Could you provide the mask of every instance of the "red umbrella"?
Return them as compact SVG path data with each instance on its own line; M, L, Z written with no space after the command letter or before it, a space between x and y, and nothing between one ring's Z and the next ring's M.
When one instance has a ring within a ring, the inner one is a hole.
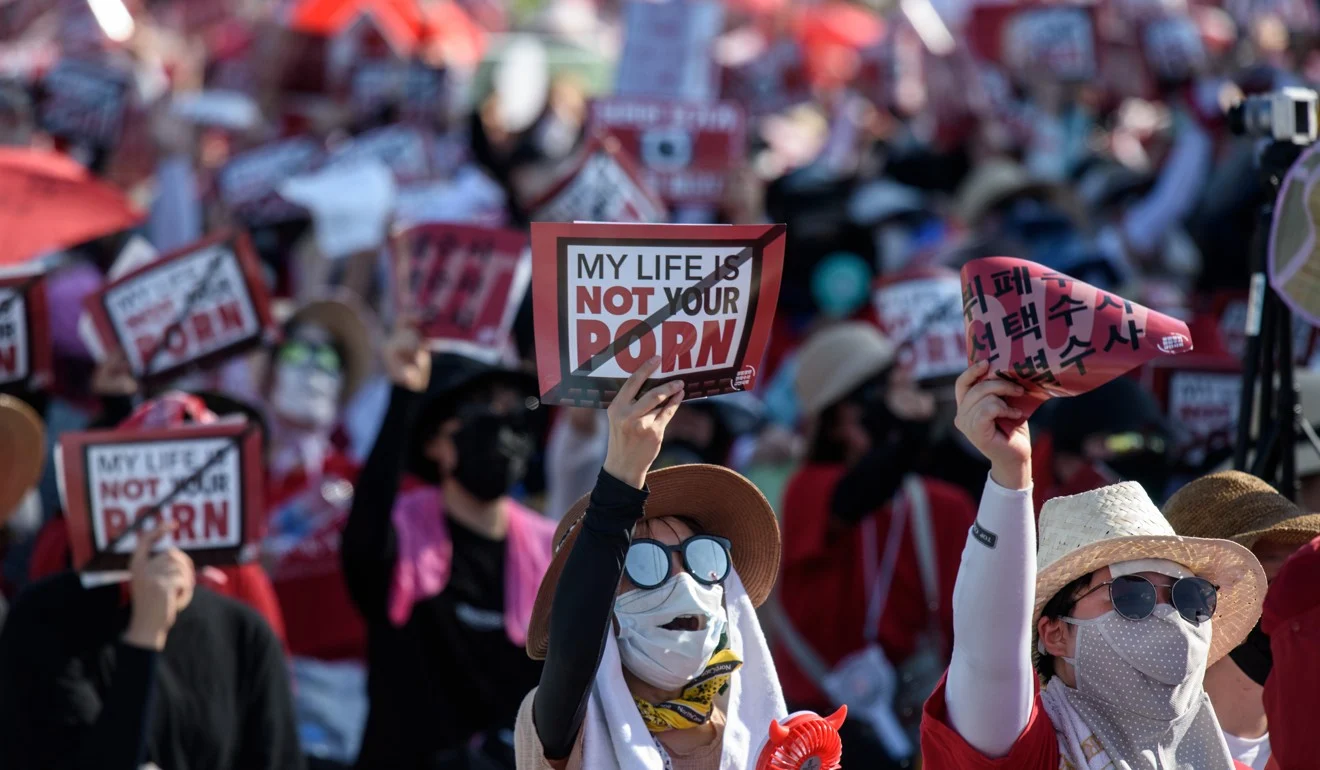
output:
M136 225L143 219L121 191L95 178L89 171L66 156L55 152L26 148L2 148L0 152L0 257L0 265L12 265L28 260L44 252L77 244Z

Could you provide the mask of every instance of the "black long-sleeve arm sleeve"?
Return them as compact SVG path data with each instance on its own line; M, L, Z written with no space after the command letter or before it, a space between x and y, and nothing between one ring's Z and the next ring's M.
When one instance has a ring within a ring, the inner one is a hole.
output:
M392 390L388 408L372 450L358 477L348 521L342 534L341 558L346 584L351 597L365 618L374 619L386 616L390 584L397 556L397 541L390 515L398 492L404 458L412 423L422 398L420 394L395 386Z
M879 442L846 472L835 487L831 497L831 514L840 524L849 525L855 524L868 514L880 508L893 498L906 475L911 472L930 443L928 425L921 423L902 424L897 440Z
M534 723L546 757L553 760L569 757L584 720L587 700L611 627L611 611L635 525L643 515L647 491L634 488L601 470L577 538L567 558L557 586L550 617L548 654L533 705Z

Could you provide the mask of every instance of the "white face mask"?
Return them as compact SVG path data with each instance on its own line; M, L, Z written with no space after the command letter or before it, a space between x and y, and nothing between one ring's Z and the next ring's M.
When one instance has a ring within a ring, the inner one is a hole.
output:
M291 423L306 427L325 429L334 425L338 412L338 404L342 387L342 379L340 375L315 368L283 364L279 364L275 370L270 399L271 405L277 415Z
M704 586L683 571L655 589L633 589L615 598L614 613L619 626L618 643L622 663L635 675L647 683L666 690L677 690L701 673L714 653L727 625L727 615L723 603L723 586ZM676 631L660 627L685 614L705 618L704 629Z

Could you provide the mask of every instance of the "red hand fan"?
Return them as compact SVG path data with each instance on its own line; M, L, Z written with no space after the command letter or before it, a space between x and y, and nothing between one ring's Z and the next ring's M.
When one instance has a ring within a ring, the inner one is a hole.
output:
M762 748L756 766L756 770L840 770L842 745L838 730L846 718L847 706L841 706L834 714L824 718L813 712L807 711L797 712L781 720L771 722L769 729L769 738Z

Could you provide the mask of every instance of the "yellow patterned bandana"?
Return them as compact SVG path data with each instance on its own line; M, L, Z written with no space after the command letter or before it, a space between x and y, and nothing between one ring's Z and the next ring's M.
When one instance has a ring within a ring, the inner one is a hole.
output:
M702 725L708 721L716 696L725 689L732 674L742 665L742 661L730 650L726 649L718 652L711 658L706 668L686 686L678 699L655 704L634 698L642 717L650 732L655 733L675 729L685 729Z

